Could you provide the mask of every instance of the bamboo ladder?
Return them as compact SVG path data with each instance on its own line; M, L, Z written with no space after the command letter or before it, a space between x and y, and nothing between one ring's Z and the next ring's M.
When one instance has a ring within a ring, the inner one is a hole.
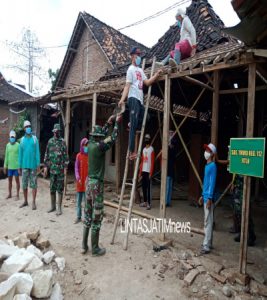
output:
M130 185L132 187L131 192L128 213L127 212L126 231L126 235L124 240L123 249L127 250L128 246L129 230L128 224L130 223L135 193L137 183L137 179L140 160L142 148L144 134L148 111L151 94L151 90L152 86L150 84L148 92L146 103L145 110L139 142L138 148L138 152L135 165L134 172L133 182L130 184L126 183L128 174L129 166L129 149L128 147L126 158L126 162L123 180L118 208L116 214L112 237L111 244L114 244L115 237L122 208L126 185ZM151 78L154 73L156 59L154 56L150 75ZM142 68L144 69L145 65L144 61Z

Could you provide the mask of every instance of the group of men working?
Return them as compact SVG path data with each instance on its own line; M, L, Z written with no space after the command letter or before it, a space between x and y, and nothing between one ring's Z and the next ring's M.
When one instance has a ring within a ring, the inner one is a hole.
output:
M96 125L90 135L90 139L84 138L81 142L81 147L75 161L75 171L77 194L77 216L75 223L81 222L81 202L86 193L85 201L82 251L83 255L88 251L88 236L91 228L91 236L92 254L97 256L105 254L105 249L99 247L99 236L104 208L103 198L105 163L105 153L113 146L118 134L118 123L121 119L121 114L111 116L103 127ZM21 172L24 197L23 207L28 205L28 182L33 192L32 209L36 209L37 175L39 171L40 161L39 144L37 138L32 134L30 121L25 121L24 125L25 135L18 144L15 140L16 136L14 131L10 131L10 142L7 147L5 166L8 170L9 184L9 191L8 198L11 198L12 177L15 176L17 184L17 197L19 197L19 181L18 176ZM131 66L127 69L126 84L118 104L120 108L127 99L129 111L129 159L135 159L137 155L135 151L135 132L141 129L144 114L143 97L143 85L152 85L163 72L159 69L149 80L140 67L141 61L141 50L135 46L131 51ZM44 174L46 175L50 169L50 184L51 208L48 212L57 211L57 215L62 215L62 201L64 185L64 175L67 169L69 161L64 140L60 136L60 124L55 124L53 131L54 136L49 140L46 150L44 161L45 167ZM214 206L214 191L216 179L216 165L214 161L216 148L213 144L205 145L205 158L207 162L205 169L203 192L199 203L204 205L205 220L204 224L205 232L202 253L208 253L212 247L213 214ZM180 30L180 41L175 44L175 49L161 62L156 65L162 66L168 63L172 66L179 64L181 59L194 55L196 48L196 32L190 20L183 10L179 9L176 15L177 25ZM151 208L151 179L154 167L154 150L151 144L150 135L145 135L145 148L143 149L139 175L142 179L144 201L142 205L149 209ZM172 185L174 172L174 162L176 153L174 139L170 139L169 146L169 159L168 168L166 202L170 205ZM13 158L17 155L19 157L17 161ZM56 192L59 196L56 202ZM109 131L112 126L112 132Z

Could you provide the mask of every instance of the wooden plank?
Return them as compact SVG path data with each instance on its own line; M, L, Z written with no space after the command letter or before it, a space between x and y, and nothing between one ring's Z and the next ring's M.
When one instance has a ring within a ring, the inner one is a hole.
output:
M96 124L96 120L97 104L97 95L95 92L93 95L93 99L92 114L92 129Z
M238 89L233 88L235 89L231 89L221 90L220 89L219 94L231 94L242 93L246 93L248 92L248 88L236 88ZM261 85L263 86L259 86L255 88L255 91L260 91L267 90L267 85Z
M212 106L212 117L211 136L211 142L215 145L217 145L218 135L218 126L219 108L219 71L217 70L215 71L214 72L214 76L213 80L214 82L213 84L214 88Z
M160 202L160 217L161 219L165 219L166 215L166 189L167 177L168 155L168 145L169 127L170 119L169 121L170 109L170 95L171 83L169 78L168 75L165 75L165 89L164 106L163 127L163 135L162 152L161 173L161 181ZM160 237L163 242L165 239L165 233L162 232Z
M70 129L69 131L70 123L70 99L68 99L68 101L66 103L65 123L65 135L64 137L66 145L67 151L68 156L69 154L69 137ZM64 176L64 192L66 196L67 190L67 171Z
M243 189L243 193L242 216L241 228L240 247L239 268L239 272L244 275L246 274L247 250L248 229L249 215L249 209L251 189L251 177L244 176ZM254 124L255 102L255 90L256 68L256 64L254 63L249 65L248 80L248 97L247 114L247 118L246 137L253 137L254 129Z
M207 84L204 83L196 79L189 76L185 76L180 78L182 79L192 83L200 86L205 88L206 89L211 90L209 91L214 91L214 89Z
M141 217L148 219L155 219L158 223L159 219L159 218L150 214L145 213L141 211L134 209L132 209L132 214L134 214ZM119 208L119 204L117 204L107 200L104 200L104 204L110 207L118 209ZM192 227L191 225L190 230L191 228L191 232L196 233L202 235L204 235L204 230L200 228ZM124 206L121 206L120 209L121 212L120 213L125 215L126 214L122 212L128 212L129 210L129 208ZM114 243L114 239L113 241L112 245ZM116 223L117 225L119 224L117 223ZM118 211L120 210L116 210Z

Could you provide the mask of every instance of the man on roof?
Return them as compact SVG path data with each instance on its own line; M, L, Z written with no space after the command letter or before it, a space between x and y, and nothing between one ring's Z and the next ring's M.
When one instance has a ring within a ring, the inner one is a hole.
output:
M121 108L128 97L129 116L129 125L130 129L129 136L129 153L130 151L129 159L136 159L135 146L135 135L136 131L141 129L143 120L144 113L143 98L143 84L149 86L153 84L161 74L161 70L159 70L150 78L148 80L142 68L140 68L141 62L141 50L137 47L133 47L130 53L131 57L131 64L127 71L126 80L126 84L123 91L121 98L118 104Z
M184 59L195 55L196 47L196 31L190 19L186 14L185 9L179 8L175 16L177 22L175 24L180 31L180 38L179 42L175 44L175 48L160 62L155 63L159 66L163 66L169 63L171 67L175 67L180 63L181 59Z

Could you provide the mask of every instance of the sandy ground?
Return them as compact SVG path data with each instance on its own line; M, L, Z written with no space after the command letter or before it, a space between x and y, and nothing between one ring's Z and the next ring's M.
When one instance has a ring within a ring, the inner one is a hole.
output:
M19 202L13 198L5 201L7 180L0 180L0 239L6 236L13 238L22 232L34 229L40 229L42 235L50 240L52 249L56 252L57 256L63 256L66 260L66 268L64 272L57 272L56 278L63 290L65 299L152 299L227 299L221 292L222 287L205 275L198 276L192 287L187 288L183 286L183 281L179 279L179 270L174 260L180 253L188 250L197 254L203 237L196 234L182 234L170 237L174 240L174 247L160 252L154 252L152 240L150 235L142 235L130 234L128 251L123 251L122 244L124 235L118 231L115 244L110 246L115 210L108 207L104 208L106 212L101 231L100 244L106 247L108 253L102 257L92 257L90 253L84 256L80 255L82 232L82 223L74 225L75 213L75 205L74 196L68 196L64 201L63 216L57 217L54 213L50 214L46 212L50 205L49 182L42 179L38 181L37 210L32 212L31 206L22 209L18 209L24 198L21 193ZM232 240L233 236L227 232L231 222L229 218L231 211L225 206L216 210L216 227L214 243L215 248L209 258L223 265L227 268L238 268L238 259L239 245ZM266 224L266 210L260 209L262 224L258 220L257 228L261 228L258 233L258 246L249 249L248 254L249 262L248 271L263 280L267 281L267 263L266 254L263 250L266 233L260 225ZM185 201L173 201L173 207L167 209L167 216L175 220L185 221L192 220L192 226L201 227L203 219L203 213L201 209L193 208ZM157 215L159 202L154 200L151 214ZM203 286L208 289L217 289L215 295L207 295L208 291L202 292ZM111 192L105 194L111 201L115 194ZM31 205L31 194L28 201Z

